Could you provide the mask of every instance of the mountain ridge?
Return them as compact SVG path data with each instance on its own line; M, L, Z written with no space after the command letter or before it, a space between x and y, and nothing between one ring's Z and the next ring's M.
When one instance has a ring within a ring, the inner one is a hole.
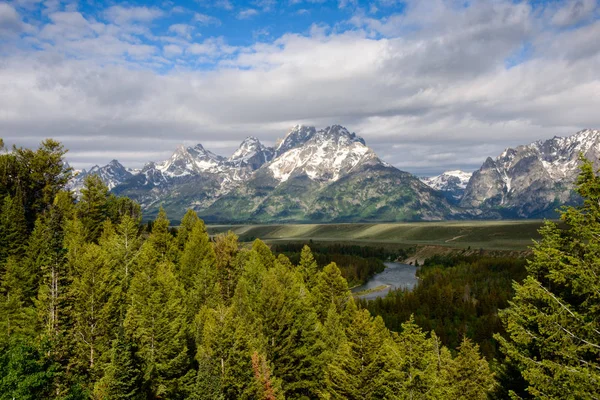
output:
M577 203L578 197L572 190L579 172L579 153L593 161L596 169L600 168L600 130L584 129L570 136L535 141L529 144L506 149L495 159L488 157L479 170L475 171L460 202L462 208L474 207L486 210L496 210L508 217L526 218L537 217L556 217L555 209L560 205Z
M79 174L70 187L77 193L86 175L97 173L114 193L134 198L152 216L161 204L177 219L191 207L209 222L235 223L400 221L411 220L526 218L552 216L557 205L577 203L577 198L571 190L578 173L579 151L597 163L600 155L600 131L587 129L566 137L557 137L507 149L495 158L488 157L477 171L470 173L458 170L448 171L434 177L420 178L392 166L380 159L361 137L339 125L334 125L318 130L314 127L297 125L272 147L266 146L253 136L246 137L230 157L219 156L200 145L179 146L169 158L160 162L149 162L139 171L128 170L115 159L103 167L96 166Z

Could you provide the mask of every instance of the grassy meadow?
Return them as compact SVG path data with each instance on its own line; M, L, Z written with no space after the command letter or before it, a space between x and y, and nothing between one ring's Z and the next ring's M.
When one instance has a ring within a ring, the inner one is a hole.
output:
M498 250L525 250L532 244L532 240L539 238L538 230L543 223L542 220L504 220L500 221L451 221L429 222L385 223L318 224L247 225L208 225L209 234L213 235L231 230L239 236L241 241L251 241L258 238L269 243L286 242L335 242L370 246L374 245L387 247L432 245L454 248Z

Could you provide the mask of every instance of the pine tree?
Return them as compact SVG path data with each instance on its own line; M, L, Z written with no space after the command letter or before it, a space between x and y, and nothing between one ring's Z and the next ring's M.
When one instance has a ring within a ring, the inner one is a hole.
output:
M324 348L318 337L317 317L311 302L310 294L304 286L299 275L284 267L278 266L265 272L259 298L250 305L255 307L255 315L261 322L262 334L266 341L265 355L273 364L274 372L281 381L283 392L288 399L315 398L322 387L323 361L322 355Z
M27 239L27 227L23 205L20 197L14 197L6 196L0 210L0 266L8 256L13 256L21 257L24 253Z
M5 169L6 174L1 174L0 192L6 192L14 197L20 191L22 197L28 228L31 229L36 219L51 207L57 195L62 192L72 176L72 169L64 162L63 157L66 151L60 143L51 139L45 139L37 150L13 147L12 154L2 156L3 161L0 168Z
M222 296L225 300L229 300L233 296L237 282L239 271L236 264L236 257L238 253L238 237L232 232L230 231L226 234L220 234L216 236L214 246L216 257L216 263L218 274L218 279L222 292Z
M527 267L529 275L521 284L514 283L515 294L509 308L500 313L510 339L496 335L506 355L521 367L523 376L529 384L528 392L534 396L543 399L560 398L577 399L598 397L600 384L600 184L600 177L595 175L591 161L583 160L580 175L577 182L577 191L584 201L581 207L568 207L562 211L561 219L567 227L563 231L554 223L548 221L540 231L542 239L535 244L533 259Z
M486 360L479 355L479 346L465 337L458 349L458 354L453 361L449 376L454 394L453 398L459 397L468 400L482 400L487 399L494 386L494 378L492 373Z
M224 398L221 387L221 376L222 374L220 366L217 361L206 356L201 356L198 362L198 372L194 389L190 399L195 400L223 400Z
M190 235L195 224L200 220L196 212L189 208L186 213L182 219L179 227L177 231L177 243L180 250L183 250L185 245L188 240L188 236Z
M315 285L318 272L318 266L309 247L306 245L304 245L301 251L299 267L306 285L311 291Z
M118 197L111 193L110 192L107 199L106 216L115 224L120 224L123 217L127 216L133 220L140 221L142 216L141 207L139 204L127 197Z
M202 305L211 300L215 300L218 295L216 286L217 281L216 256L203 222L199 219L194 225L190 233L182 254L180 260L178 272L178 277L184 289L186 298L186 307L188 311L188 319L190 322L200 309Z
M97 174L87 175L84 181L84 186L81 190L81 199L77 206L78 210L78 214L83 224L85 232L85 237L86 241L97 241L102 230L102 224L107 217L108 197L108 188Z
M376 390L375 384L378 380L378 376L380 372L377 359L384 343L389 335L380 317L373 319L366 309L355 313L352 323L346 330L346 340L342 343L333 359L327 367L325 376L327 388L326 393L333 399L372 399Z
M258 400L271 400L284 399L282 392L278 386L278 381L271 376L271 372L266 360L266 357L255 351L251 357L252 363L252 367L254 374L256 391L255 398Z
M34 336L35 332L36 313L34 308L27 304L24 294L25 288L22 283L27 279L24 275L24 271L21 264L13 257L9 257L5 266L5 271L0 282L0 317L0 341L7 339L15 335L24 336L30 338Z
M393 385L388 385L403 396L399 398L416 398L423 397L437 387L436 384L439 384L437 376L440 368L446 368L446 365L440 365L439 355L442 354L438 347L439 343L427 337L427 334L419 327L415 324L413 316L411 316L410 320L402 324L402 332L395 338L396 346L396 358L393 362L388 364L388 369L395 371L396 377ZM396 365L391 366L392 363Z
M169 230L170 222L165 211L161 206L158 214L152 226L152 233L148 239L148 243L151 244L155 251L158 253L161 260L168 260L175 262L179 256L175 241Z
M268 269L273 268L275 261L275 257L268 246L264 242L257 238L252 245L252 250L256 251L260 257L260 262Z
M33 308L24 306L22 287L20 281L20 277L22 270L14 258L10 257L6 262L4 275L0 281L0 341L9 339L11 335L31 333L35 324L35 311Z
M341 274L341 272L335 263L329 263L317 276L314 288L312 291L316 311L320 321L324 321L327 315L329 308L332 303L336 306L338 313L341 314L350 296L347 283Z
M155 270L148 268L138 271L132 281L129 293L131 302L125 321L126 334L134 339L139 345L139 353L145 364L144 371L145 378L154 396L173 398L182 398L191 388L187 385L192 385L195 374L191 367L188 351L185 318L185 310L183 306L183 292L173 272L173 265L166 260L158 264Z
M75 350L79 366L90 374L93 379L97 379L102 374L102 361L107 362L108 360L103 360L109 353L112 338L111 309L110 297L114 290L115 282L111 269L98 245L91 243L83 245L81 256L71 261L73 265L74 274L72 283L70 288L72 300L72 308L74 315L74 323L73 330L75 342Z
M0 340L0 400L15 400L13 399L34 400L48 398L52 398L54 394L52 384L55 373L53 366L49 359L42 353L41 349L35 347L31 341L13 337L8 342L4 343Z
M119 335L112 343L110 364L107 366L105 376L97 384L95 390L95 397L100 399L131 400L139 400L146 399L146 393L144 393L142 365L142 361L137 357L137 347L134 342Z

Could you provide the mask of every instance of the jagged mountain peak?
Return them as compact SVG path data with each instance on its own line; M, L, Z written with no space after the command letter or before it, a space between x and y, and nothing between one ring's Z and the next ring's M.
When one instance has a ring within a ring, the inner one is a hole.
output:
M582 153L599 167L600 149L600 131L592 129L584 129L570 136L541 140L512 148L508 148L495 159L488 158L479 170L475 172L465 191L465 195L461 201L462 207L502 208L513 214L507 214L515 217L554 216L555 204L563 204L575 201L572 189L579 172L579 154Z
M257 152L265 150L266 148L260 141L259 139L253 136L248 136L240 145L236 151L232 155L229 159L231 161L235 161L250 158L256 154Z
M296 125L290 130L282 141L278 145L276 149L276 154L280 155L293 148L300 146L305 143L313 137L316 133L316 128L312 126Z
M81 188L84 186L85 178L91 175L97 175L106 184L109 189L112 189L133 176L133 173L125 168L118 160L111 160L107 165L100 167L99 165L95 165L88 170L82 169L69 184L69 188L79 195Z
M322 182L332 182L337 180L342 176L348 173L360 163L371 161L381 162L370 148L366 146L364 140L340 125L334 125L318 131L299 128L295 131L290 132L286 138L300 136L303 143L295 146L282 153L278 151L277 158L268 166L274 178L281 182L287 181L291 176L300 175L306 175L312 180Z
M425 184L434 189L443 192L451 200L455 202L459 201L462 197L469 181L473 173L467 172L460 170L449 170L451 171L446 171L439 175L432 177L426 177L421 179Z
M226 158L215 154L204 148L200 143L192 147L186 147L180 144L169 159L155 165L155 168L167 177L180 177L197 174L201 172L215 172Z
M347 143L355 142L359 142L366 146L364 139L351 132L346 128L340 125L333 125L320 130L316 133L316 137L327 139L340 141L344 141Z

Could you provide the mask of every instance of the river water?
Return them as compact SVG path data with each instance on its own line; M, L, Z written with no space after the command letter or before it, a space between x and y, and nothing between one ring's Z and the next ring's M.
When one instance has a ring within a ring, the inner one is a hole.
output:
M393 262L385 262L386 268L384 271L373 276L366 284L352 289L352 292L355 293L383 286L388 286L386 289L374 292L372 292L359 296L362 299L372 300L378 297L385 297L390 290L401 288L413 289L417 282L416 274L418 267L411 265Z

